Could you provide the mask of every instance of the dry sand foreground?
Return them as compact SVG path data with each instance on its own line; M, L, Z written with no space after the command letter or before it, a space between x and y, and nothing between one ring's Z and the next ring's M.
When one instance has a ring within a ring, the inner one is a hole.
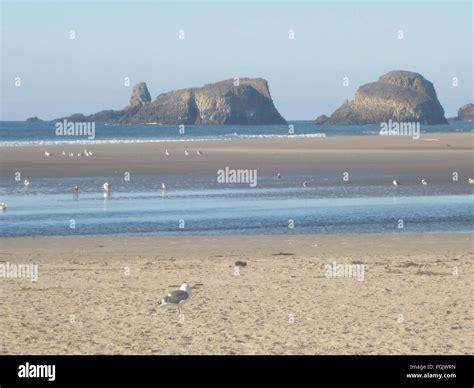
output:
M417 235L276 236L232 237L48 238L0 239L0 260L12 263L38 263L39 279L35 284L26 279L1 279L0 354L423 354L472 354L474 350L474 301L474 255L473 236L466 234L423 234ZM184 308L184 321L172 310L157 306L158 298L184 280L195 286L193 299ZM341 264L362 262L365 266L365 280L360 282L351 278L331 279L325 277L325 265L334 261ZM237 260L248 260L248 266L235 276L233 263Z

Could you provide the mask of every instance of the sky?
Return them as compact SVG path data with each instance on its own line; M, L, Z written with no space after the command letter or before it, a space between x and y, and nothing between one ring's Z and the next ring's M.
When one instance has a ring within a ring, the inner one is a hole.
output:
M288 120L311 120L322 114L331 114L345 99L352 99L357 88L391 70L406 70L418 72L433 83L448 118L456 115L458 107L473 101L473 3L439 2L308 2L296 3L291 1L239 2L118 2L80 1L34 2L1 0L1 39L0 120L23 120L31 116L52 119L78 112L88 114L105 109L120 109L128 104L133 84L145 81L153 99L159 94L176 89L194 87L235 77L259 77L267 79L274 103L281 114ZM179 39L180 30L184 31L184 39ZM453 85L453 77L458 79L457 87ZM403 39L399 39L399 30L403 30ZM71 30L75 31L75 39L71 39ZM131 85L124 83L129 76ZM343 85L346 76L349 85ZM291 40L289 30L295 34Z

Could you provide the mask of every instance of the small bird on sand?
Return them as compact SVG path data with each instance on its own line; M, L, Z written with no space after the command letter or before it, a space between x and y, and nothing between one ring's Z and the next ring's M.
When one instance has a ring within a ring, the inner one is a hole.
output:
M184 150L184 154L185 156L189 156L189 152L186 150Z
M45 156L49 157L50 155L51 157L51 153L47 151L44 152Z
M303 182L303 187L307 187L308 186L308 182L306 181Z
M158 302L160 306L169 305L178 306L178 313L181 313L181 306L189 300L191 299L192 295L192 290L190 286L185 282L181 286L179 290L174 290L169 293L162 299Z
M62 154L64 156L66 156L66 153L63 149Z
M108 193L109 192L111 191L111 185L107 182L106 181L103 185L103 190Z
M161 187L162 191L164 191L168 188L167 187L165 183L161 183Z
M74 187L74 191L77 195L79 192L79 188L76 184Z
M474 179L470 178L468 180L469 185L470 184L474 184Z
M30 185L30 181L27 179L25 179L24 182L23 181L25 187L29 187Z
M396 180L393 180L392 182L394 186L399 186L400 184L400 182Z
M277 179L281 179L281 174L279 173L277 173L277 177L276 175Z
M168 156L170 156L170 154L168 150L166 148L165 153L165 155Z
M425 179L421 179L422 186L423 185L427 185L428 183Z
M0 211L5 211L7 208L7 204L3 202L1 202L0 205Z
M200 156L203 155L203 152L199 150L195 153L198 153L196 154Z

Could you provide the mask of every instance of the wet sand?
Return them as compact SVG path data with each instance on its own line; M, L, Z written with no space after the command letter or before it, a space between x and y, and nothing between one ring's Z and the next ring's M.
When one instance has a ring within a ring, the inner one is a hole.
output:
M18 171L25 177L32 178L46 176L50 177L77 176L123 176L124 172L143 175L215 175L217 170L227 166L238 169L257 169L259 175L290 174L334 174L339 176L346 172L357 175L385 174L391 178L417 180L421 177L437 181L451 181L453 171L458 172L461 181L473 176L474 158L473 154L474 134L433 134L423 136L417 140L406 137L389 137L375 136L245 140L150 143L59 146L35 146L3 148L0 153L0 178L7 179ZM83 153L84 148L94 153L91 157L77 157L77 153ZM62 156L62 150L74 153L74 157ZM53 153L50 157L44 155L45 150ZM190 156L184 156L184 150L189 150ZM196 155L197 150L202 150L203 156ZM165 149L169 150L170 156L165 156Z

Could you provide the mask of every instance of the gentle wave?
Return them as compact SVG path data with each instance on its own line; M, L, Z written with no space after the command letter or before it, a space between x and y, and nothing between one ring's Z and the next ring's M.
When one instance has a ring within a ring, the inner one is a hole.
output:
M181 142L223 141L224 140L229 141L235 139L269 139L302 138L322 138L326 137L326 134L315 133L317 134L284 135L242 135L236 134L224 135L217 137L182 138L150 139L125 139L91 140L70 140L50 141L46 140L36 141L6 141L0 142L0 147L11 147L34 146L72 145L88 145L113 144L156 143Z

